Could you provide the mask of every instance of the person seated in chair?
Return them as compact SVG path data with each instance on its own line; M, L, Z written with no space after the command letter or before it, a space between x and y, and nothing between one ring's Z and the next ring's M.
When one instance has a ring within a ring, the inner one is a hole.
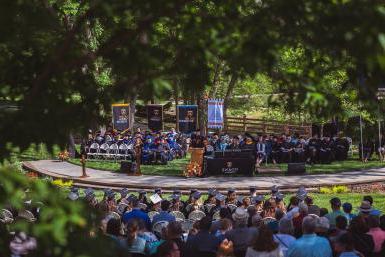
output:
M281 139L280 149L281 153L281 162L288 163L289 163L293 160L292 159L293 146L291 142L291 138L286 136L286 134L282 134Z
M295 145L295 146L293 150L293 157L292 161L295 162L304 162L306 157L305 154L305 141L301 136Z
M145 164L149 164L154 162L155 160L155 145L152 140L153 140L151 136L147 136L147 137L143 145L142 156L142 162Z
M331 162L333 158L333 154L334 142L329 138L331 137L325 137L321 142L319 154L321 163L331 163Z
M229 149L240 149L240 140L239 136L234 136L232 139L232 140L229 146Z
M319 158L318 159L319 150L321 146L321 141L316 133L309 141L307 147L307 162L311 164L318 162Z

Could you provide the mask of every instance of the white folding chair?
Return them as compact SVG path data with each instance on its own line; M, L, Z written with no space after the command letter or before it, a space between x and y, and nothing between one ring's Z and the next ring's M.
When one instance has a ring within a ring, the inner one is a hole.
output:
M8 210L6 209L2 209L0 212L0 222L5 223L3 224L8 224L13 222L14 220L13 214Z
M108 159L109 157L109 145L106 143L102 143L104 144L100 145L99 150L99 154L98 154L99 156L105 158L103 159Z
M36 219L32 213L33 212L31 212L28 210L23 210L18 213L18 217L21 218L25 219L29 222L35 222L36 220Z
M187 233L193 228L193 225L195 221L187 219L183 221L182 220L181 227L182 225L182 230Z
M109 157L115 159L115 162L116 160L119 156L119 146L115 143L114 143L110 145L109 148Z
M119 156L123 157L125 161L127 159L128 153L128 148L127 144L121 144L119 147Z
M220 220L220 213L221 212L217 211L213 214L213 218L212 216L213 220Z
M188 217L188 219L195 221L201 220L202 218L206 216L205 213L199 210L194 210L196 211L191 212Z
M89 157L94 157L94 158L98 156L99 152L99 144L95 143L92 143L88 149L87 155L87 159Z
M161 236L162 232L163 229L166 228L169 223L170 222L164 221L159 221L154 224L152 228L156 235L159 237Z
M169 213L174 216L178 222L186 220L185 219L185 217L183 213L179 211L173 211Z

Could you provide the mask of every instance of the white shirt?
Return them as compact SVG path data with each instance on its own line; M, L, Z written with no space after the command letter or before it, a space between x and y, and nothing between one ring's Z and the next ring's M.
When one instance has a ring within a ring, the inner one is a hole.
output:
M249 247L248 246L245 257L284 257L284 256L280 247L278 247L274 250L270 252L262 251L263 252L255 251L253 248Z

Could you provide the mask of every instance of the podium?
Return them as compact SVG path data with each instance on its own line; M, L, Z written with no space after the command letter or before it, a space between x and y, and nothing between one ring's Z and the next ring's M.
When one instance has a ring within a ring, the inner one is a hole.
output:
M204 148L189 148L189 151L187 152L191 153L191 158L189 163L188 163L184 172L184 175L187 177L198 176L202 176L203 162Z

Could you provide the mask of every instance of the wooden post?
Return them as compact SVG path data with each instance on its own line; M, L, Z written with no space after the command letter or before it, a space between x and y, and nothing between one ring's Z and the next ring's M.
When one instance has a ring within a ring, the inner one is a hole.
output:
M246 115L245 113L243 116L243 127L245 133L247 130Z

